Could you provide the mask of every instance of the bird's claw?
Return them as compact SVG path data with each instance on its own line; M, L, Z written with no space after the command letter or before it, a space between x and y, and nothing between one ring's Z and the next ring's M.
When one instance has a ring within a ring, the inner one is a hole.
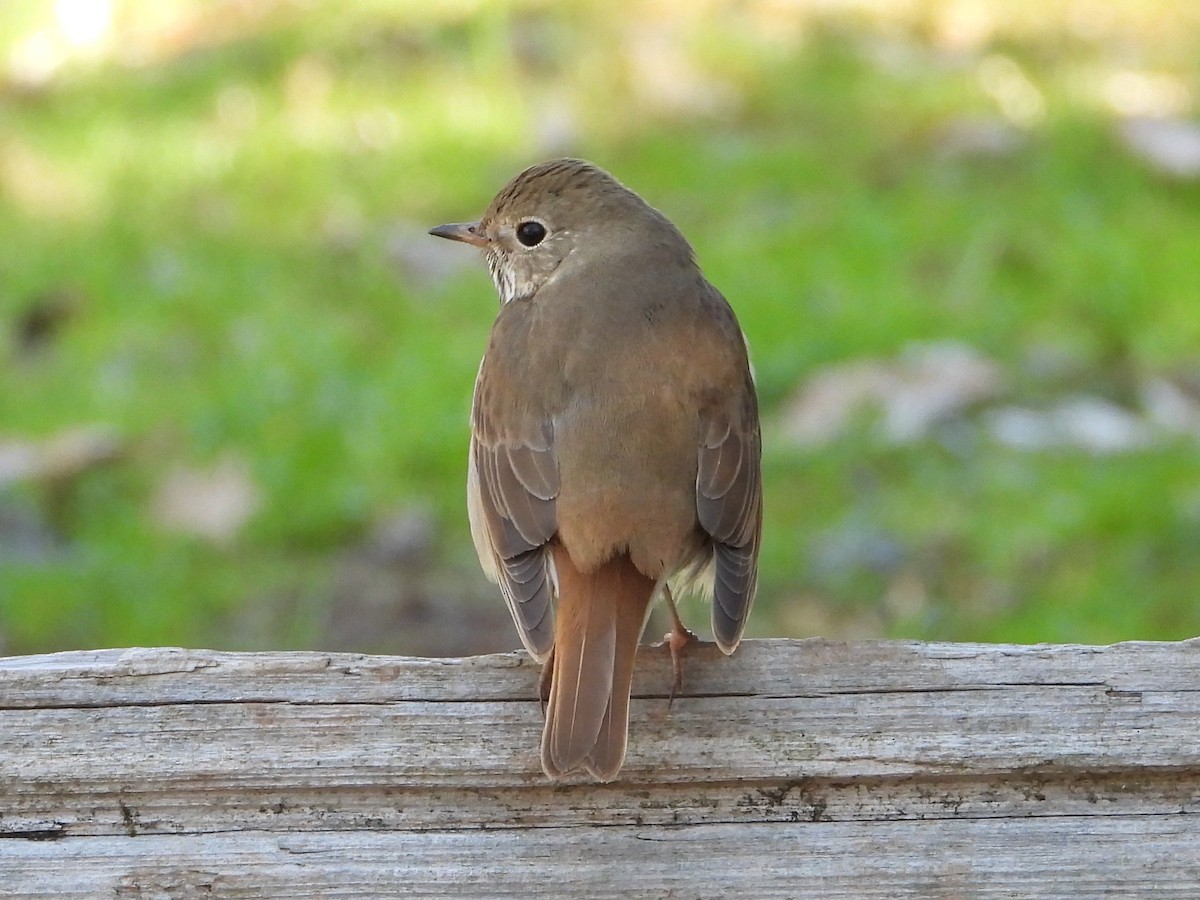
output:
M674 628L665 635L663 642L671 655L673 678L668 700L668 711L672 706L675 695L682 691L683 673L682 656L688 646L699 641L695 634L678 623Z

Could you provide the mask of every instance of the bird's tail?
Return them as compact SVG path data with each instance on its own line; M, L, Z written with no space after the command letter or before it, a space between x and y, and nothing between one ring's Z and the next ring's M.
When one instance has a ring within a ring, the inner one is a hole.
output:
M601 781L612 781L622 765L626 747L629 699L636 653L656 584L635 567L627 554L619 555L589 574L578 571L563 546L554 547L558 597L550 689L542 745L542 766L549 778L557 778L581 767Z

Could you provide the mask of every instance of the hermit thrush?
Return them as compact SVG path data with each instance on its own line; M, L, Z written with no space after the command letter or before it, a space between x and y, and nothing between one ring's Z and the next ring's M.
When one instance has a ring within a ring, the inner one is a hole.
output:
M653 600L661 594L670 602L675 638L691 637L679 621L668 586L706 585L713 592L712 628L720 650L731 654L740 640L756 589L762 511L758 412L745 341L729 304L702 275L689 244L668 219L604 171L583 161L562 158L528 168L502 189L479 222L438 226L429 233L481 247L502 302L475 385L468 477L468 506L474 543L486 575L498 582L525 647L545 667L549 690L541 752L542 768L552 780L581 767L603 782L614 779L624 759L634 657Z

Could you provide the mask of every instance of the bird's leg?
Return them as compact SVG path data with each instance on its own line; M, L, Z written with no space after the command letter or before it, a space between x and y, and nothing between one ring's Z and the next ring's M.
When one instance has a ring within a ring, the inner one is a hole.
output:
M552 649L550 654L543 666L539 680L538 691L540 706L544 718L546 714L546 706L549 701L553 678L554 651Z
M664 641L670 652L672 661L673 679L668 701L668 710L672 706L674 697L682 688L682 653L689 645L698 641L698 637L684 625L679 614L668 585L664 584L663 591L673 622L672 630L664 636Z

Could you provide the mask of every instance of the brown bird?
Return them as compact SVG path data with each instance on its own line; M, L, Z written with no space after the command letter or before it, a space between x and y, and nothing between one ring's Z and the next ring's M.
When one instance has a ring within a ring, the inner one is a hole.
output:
M614 779L624 760L634 656L653 600L665 595L674 619L672 650L693 638L680 622L667 582L682 590L696 583L712 590L712 630L721 651L731 654L740 641L756 590L762 512L759 413L744 338L727 300L703 277L689 244L668 219L607 173L584 161L563 158L528 168L502 189L479 222L438 226L429 233L481 247L502 302L474 388L467 500L474 543L485 573L499 584L525 647L544 666L550 683L541 753L543 769L552 780L581 767L602 782Z

